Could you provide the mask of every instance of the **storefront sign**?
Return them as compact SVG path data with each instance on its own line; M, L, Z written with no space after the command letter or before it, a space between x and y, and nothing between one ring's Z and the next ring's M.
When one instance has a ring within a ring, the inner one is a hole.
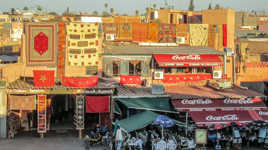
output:
M79 89L80 90L77 90L73 93L80 94L90 94L94 95L101 94L113 94L113 89L87 89L83 90Z
M195 55L179 54L175 55L169 54L153 54L154 58L160 67L171 67L190 66L217 66L222 64L223 63L219 56L220 55L212 54L199 54Z
M259 110L259 115L262 116L268 116L268 112L260 111Z
M173 57L172 55L172 60L200 60L200 55L174 55Z
M183 104L188 104L192 105L201 104L201 105L212 104L213 103L212 100L208 99L202 100L204 99L190 100L185 99L180 102Z
M232 114L232 115L217 116L210 115L206 117L206 120L209 121L220 121L220 120L224 121L228 120L226 121L232 121L239 120L238 116L236 114Z
M244 99L246 100L242 99L238 99L240 100L235 99L231 100L233 99L225 99L224 102L226 104L251 104L254 102L250 99Z
M38 104L37 115L38 119L36 120L38 121L37 124L37 129L38 133L46 133L46 102L47 100L46 95L38 95L38 102L37 106Z

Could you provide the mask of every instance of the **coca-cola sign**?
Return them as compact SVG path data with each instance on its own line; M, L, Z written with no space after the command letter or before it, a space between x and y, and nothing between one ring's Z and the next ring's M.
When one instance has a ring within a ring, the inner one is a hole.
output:
M246 100L242 99L236 100L229 99L225 99L224 102L226 104L253 104L253 101L250 99L244 99Z
M268 112L259 111L259 115L262 116L268 116Z
M239 120L238 116L235 114L231 114L231 115L217 116L210 115L206 117L206 120L209 121L232 121Z
M173 57L172 55L172 60L200 60L200 58L201 60L200 55L174 55Z
M204 99L190 100L185 99L180 102L185 105L188 104L192 105L201 104L205 105L208 104L212 104L212 100L208 99L202 100Z

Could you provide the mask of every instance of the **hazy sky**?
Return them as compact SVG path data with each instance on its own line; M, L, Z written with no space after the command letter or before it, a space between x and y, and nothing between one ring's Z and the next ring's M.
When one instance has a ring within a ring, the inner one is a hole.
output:
M61 14L69 6L71 11L93 12L95 10L101 13L104 9L104 3L108 3L109 7L115 8L115 13L121 13L119 14L127 13L130 15L135 15L135 10L139 10L141 13L145 12L145 8L156 4L158 8L164 6L165 0L5 0L0 0L0 12L9 11L12 7L21 9L25 6L27 6L31 9L36 8L37 5L43 6L44 10L51 11L55 11ZM194 0L195 10L207 9L209 4L212 3L213 8L215 4L219 4L223 7L228 8L233 8L236 10L259 10L263 11L264 10L268 11L268 0ZM169 3L174 5L176 9L187 9L189 5L189 0L166 0Z

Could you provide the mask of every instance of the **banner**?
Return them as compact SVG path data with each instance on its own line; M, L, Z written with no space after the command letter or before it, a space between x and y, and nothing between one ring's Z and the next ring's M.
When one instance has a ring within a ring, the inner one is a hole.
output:
M212 79L212 75L210 74L180 74L176 75L164 75L164 79L162 81L165 83L170 83L185 82L192 82L206 80Z
M227 24L223 24L223 46L226 47L227 47Z
M54 72L56 71L52 70L33 70L34 78L34 86L39 87L49 87L54 86L55 82L54 84Z
M95 86L98 84L98 76L94 76L85 78L79 78L71 77L67 77L63 76L62 79L62 84L63 86L74 87L79 87L84 88L88 87Z
M47 108L46 103L47 99L46 95L38 95L38 101L37 116L37 129L38 133L46 133L46 106Z
M36 108L36 97L35 95L31 96L17 96L11 95L9 98L10 106L10 110L35 110Z
M66 39L65 41L66 37L66 31L65 27L66 28L64 23L59 23L59 24L58 28L59 26L58 39L58 48L57 69L57 78L60 79L61 79L61 78L64 74L65 58Z
M110 110L110 106L109 108L110 103L109 100L109 96L86 96L86 112L89 113L102 113L109 112Z
M25 25L26 45L26 63L27 65L50 66L56 66L57 41L57 37L56 24L52 23L28 23Z
M140 76L130 75L120 75L120 84L132 84L141 85L142 83Z

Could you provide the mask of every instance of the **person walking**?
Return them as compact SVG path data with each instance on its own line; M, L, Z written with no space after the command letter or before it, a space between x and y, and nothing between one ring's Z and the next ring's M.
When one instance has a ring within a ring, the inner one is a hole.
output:
M163 138L157 142L156 146L156 150L166 150L167 146L166 143Z
M88 135L86 135L84 139L85 149L86 150L90 150L90 139Z

